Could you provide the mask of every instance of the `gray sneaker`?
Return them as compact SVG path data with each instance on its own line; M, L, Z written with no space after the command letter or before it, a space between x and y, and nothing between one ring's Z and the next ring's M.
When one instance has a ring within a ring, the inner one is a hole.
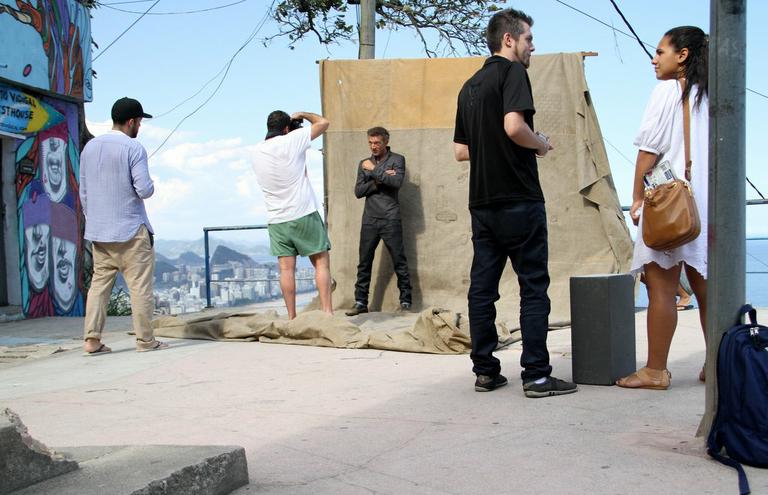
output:
M574 383L568 382L549 376L542 384L537 384L534 380L523 384L525 396L531 398L539 398L574 393L578 391L577 385Z
M365 305L356 302L351 310L350 310L344 313L348 316L356 316L360 314L367 313L368 313L368 309Z
M488 392L507 385L508 381L507 378L500 374L495 376L482 375L478 375L475 384L475 391L480 392Z

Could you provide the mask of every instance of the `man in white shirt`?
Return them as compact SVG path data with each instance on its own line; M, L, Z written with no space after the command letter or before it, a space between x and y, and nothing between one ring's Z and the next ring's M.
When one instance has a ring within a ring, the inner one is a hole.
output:
M278 257L280 272L280 284L289 319L296 318L295 297L295 271L297 255L309 257L315 269L315 279L320 298L321 309L332 315L330 263L329 253L330 245L325 226L318 211L319 207L309 180L306 167L306 153L312 141L324 133L330 124L326 118L310 112L297 112L290 116L284 111L274 111L268 116L267 123L268 132L265 141L257 145L253 157L253 168L263 192L267 213L271 255ZM308 120L311 125L305 128L301 127L302 120Z
M136 350L140 352L166 349L168 345L155 339L150 323L154 308L153 283L154 271L153 230L146 213L144 201L154 193L154 185L149 173L146 149L135 140L143 118L151 118L136 99L120 98L112 107L113 128L110 132L90 140L83 149L80 160L80 184L79 195L86 220L85 237L92 242L94 272L92 277L86 305L84 348L86 355L104 354L112 350L100 342L109 300L117 272L122 273L130 293L133 327L136 337Z

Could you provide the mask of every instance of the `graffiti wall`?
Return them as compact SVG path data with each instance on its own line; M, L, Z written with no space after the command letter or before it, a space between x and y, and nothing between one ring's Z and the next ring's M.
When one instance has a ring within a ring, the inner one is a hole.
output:
M35 100L36 107L45 108L48 116L47 124L31 136L18 141L15 155L17 175L17 207L19 231L22 303L25 316L34 317L61 315L80 316L84 315L83 272L83 224L79 195L78 109L77 105L43 97Z
M0 0L0 78L85 101L92 101L91 44L90 19L88 9L75 0Z

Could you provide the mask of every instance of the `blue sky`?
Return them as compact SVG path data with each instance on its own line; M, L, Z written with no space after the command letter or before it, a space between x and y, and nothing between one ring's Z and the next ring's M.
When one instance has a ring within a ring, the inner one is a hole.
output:
M250 148L264 138L266 115L274 109L320 111L318 59L356 59L356 42L325 47L308 38L291 51L281 38L264 47L262 39L277 32L277 26L268 19L253 41L239 52L215 96L199 111L185 120L169 140L150 160L150 170L156 182L156 195L147 202L150 216L159 239L192 239L201 237L203 226L259 224L266 222L263 201L248 160ZM93 11L92 34L101 49L94 49L94 100L85 107L90 129L97 135L110 127L109 114L112 103L123 95L140 99L146 111L158 117L143 123L139 139L152 154L175 126L211 95L222 78L217 78L191 100L165 116L159 116L196 93L219 72L260 24L271 1L248 0L229 7L197 14L145 16L109 49L104 49L139 16L103 6ZM633 164L636 153L632 143L648 97L656 82L650 61L635 41L553 0L522 0L498 5L520 9L534 17L533 35L537 53L596 51L600 56L585 59L586 76L606 144L618 194L622 204L630 204ZM700 0L620 0L616 1L643 41L655 45L668 28L686 24L698 25L709 33L709 2ZM768 171L758 139L768 133L768 99L747 92L747 175L764 194L768 194ZM760 21L768 20L768 2L751 1L747 10L747 87L768 96L768 68L757 60L768 50L768 36ZM425 56L420 43L411 31L377 30L376 58L416 58ZM569 0L565 2L624 31L628 31L608 0ZM150 11L157 14L202 9L229 4L237 0L162 0ZM747 232L749 236L768 235L768 205L747 207ZM309 172L317 192L322 193L322 166L319 152L314 152ZM144 12L153 1L103 0L116 8ZM759 197L748 187L747 198Z

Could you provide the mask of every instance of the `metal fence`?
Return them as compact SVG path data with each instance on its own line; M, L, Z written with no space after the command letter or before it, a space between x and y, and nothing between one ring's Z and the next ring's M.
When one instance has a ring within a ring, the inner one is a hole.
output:
M227 226L203 227L204 237L205 276L206 298L206 307L211 308L211 283L218 283L243 282L267 282L271 288L273 280L268 278L266 279L232 278L225 281L211 281L211 264L209 234L210 232L227 231L262 230L267 229L267 225L247 225L243 226ZM297 277L296 281L309 280L314 280L310 277Z
M209 244L209 232L233 231L254 230L263 230L267 229L267 225L263 224L261 225L229 226L203 227L204 236L206 301L206 307L211 308L211 274ZM745 272L748 274L768 274L768 262L757 259L756 260L767 268L764 270L753 270ZM270 279L230 279L225 282L260 282L264 281L272 283ZM764 205L768 205L768 200L762 199L757 200L747 200L747 206ZM768 237L748 237L746 241L763 241L768 240ZM626 212L630 211L630 206L622 206L622 210ZM297 278L297 280L307 280L307 278Z

